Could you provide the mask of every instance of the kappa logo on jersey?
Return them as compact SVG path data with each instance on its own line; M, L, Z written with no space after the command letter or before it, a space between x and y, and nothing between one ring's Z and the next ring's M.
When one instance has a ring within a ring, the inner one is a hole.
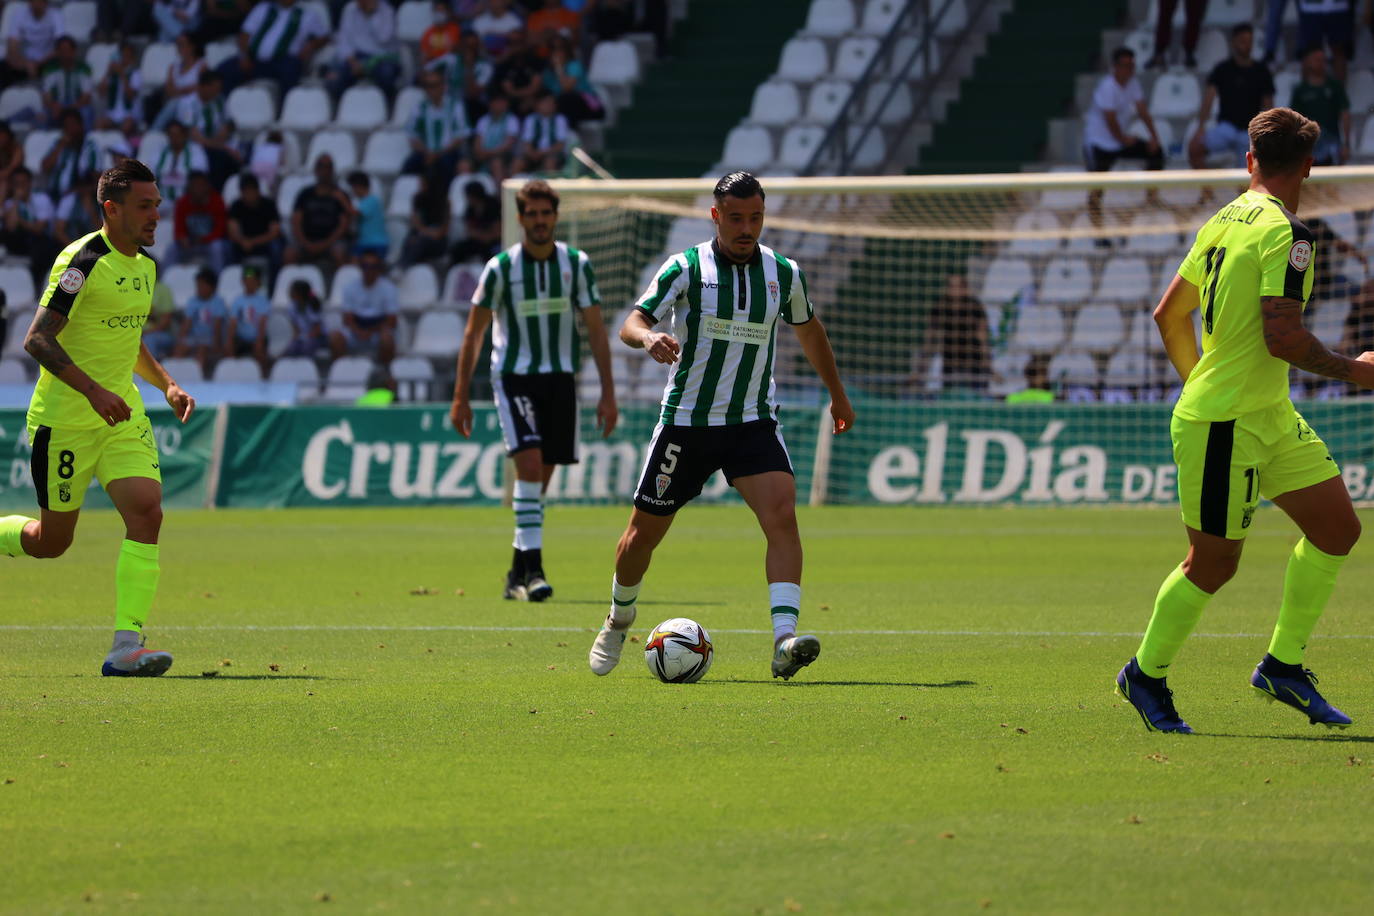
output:
M59 289L70 294L75 294L83 287L86 280L85 273L74 267L69 267L61 276L58 282Z
M1298 271L1305 271L1311 263L1313 250L1311 242L1304 240L1299 240L1294 242L1290 249L1288 259L1291 266Z
M671 483L671 475L659 473L655 479L655 483L658 497L661 499Z

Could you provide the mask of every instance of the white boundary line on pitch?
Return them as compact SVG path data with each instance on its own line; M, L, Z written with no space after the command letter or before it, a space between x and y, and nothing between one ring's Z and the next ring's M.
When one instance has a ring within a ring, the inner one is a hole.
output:
M298 632L383 632L578 633L595 632L595 627L438 625L394 626L390 625L170 625L153 628L162 631ZM995 631L908 629L850 629L846 630L814 630L819 635L888 636L935 636L1014 638L1139 638L1140 632L1079 631ZM94 625L18 625L0 625L0 631L32 631L105 630L109 627ZM1231 639L1236 638L1268 638L1268 633L1192 633L1193 637ZM771 634L772 630L752 629L715 629L717 633L737 635L758 635ZM1321 639L1374 640L1374 634L1325 634Z

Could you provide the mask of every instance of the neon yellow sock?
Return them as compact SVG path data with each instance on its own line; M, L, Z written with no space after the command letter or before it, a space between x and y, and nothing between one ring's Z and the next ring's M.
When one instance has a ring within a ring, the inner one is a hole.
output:
M1287 566L1281 609L1268 651L1275 658L1287 664L1301 664L1305 647L1333 591L1338 573L1347 557L1326 554L1304 538L1296 544Z
M1158 592L1152 617L1136 654L1137 663L1144 674L1151 677L1165 677L1169 666L1177 655L1184 641L1196 625L1205 606L1212 596L1187 579L1180 565L1167 577Z
M21 538L23 530L28 523L35 520L29 517L18 515L0 517L0 552L13 557L27 556L22 547Z
M160 574L158 559L160 549L154 544L146 544L125 539L122 543L116 567L116 630L141 631L146 619L156 592Z

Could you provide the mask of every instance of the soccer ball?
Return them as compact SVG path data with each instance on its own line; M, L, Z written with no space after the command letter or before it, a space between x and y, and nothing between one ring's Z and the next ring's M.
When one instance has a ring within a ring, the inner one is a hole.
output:
M672 618L656 626L649 636L645 649L645 658L650 671L664 683L692 683L701 679L710 668L713 658L713 646L706 630L695 621L685 618Z

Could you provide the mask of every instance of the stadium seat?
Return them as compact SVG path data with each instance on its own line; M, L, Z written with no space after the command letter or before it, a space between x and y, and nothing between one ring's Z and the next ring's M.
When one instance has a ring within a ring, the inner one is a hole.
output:
M127 143L127 138L120 130L94 130L88 135L101 152L106 152L114 146Z
M1095 225L1087 212L1082 212L1075 216L1070 224L1066 249L1070 253L1086 255L1099 255L1103 253L1103 249L1097 245L1100 238L1105 238L1116 244L1121 244L1121 234L1117 231L1122 225L1122 219L1114 212L1108 211L1102 215L1101 226Z
M110 43L95 43L88 46L82 56L90 70L93 83L98 84L104 77L108 71L109 65L117 51L117 45Z
M1061 258L1052 259L1042 272L1037 294L1038 301L1048 303L1076 304L1088 300L1092 292L1092 273L1087 261L1079 258Z
M1196 186L1164 186L1159 188L1157 192L1160 203L1167 207L1188 210L1195 208L1201 201L1201 188Z
M378 128L386 122L388 114L386 98L381 89L371 85L356 85L345 91L340 100L336 118L337 126L356 131L368 131Z
M432 310L421 314L410 350L411 355L431 357L452 358L457 352L461 343L464 327L464 322L455 311L443 310Z
M433 267L427 264L415 264L406 269L398 285L398 297L401 308L410 311L420 311L431 307L436 304L440 296L439 281Z
M373 369L373 361L366 357L346 356L335 360L329 367L323 396L326 400L339 401L351 401L362 395L366 389L366 383Z
M25 362L19 359L3 358L0 362L0 385L9 384L15 384L22 385L27 384L31 381L28 375Z
M4 290L7 297L6 310L34 308L37 304L37 297L31 273L27 268L14 264L0 265L0 290Z
M1028 288L1032 286L1033 280L1029 262L1019 258L998 257L989 264L980 289L979 298L985 306L1001 306L1023 296Z
M313 134L306 155L306 162L312 164L321 156L327 154L332 158L336 174L342 180L345 173L354 169L358 162L357 144L351 132L340 130L325 130Z
M1003 396L1009 393L1026 389L1025 369L1030 355L1025 351L1007 349L993 354L992 363L993 380L989 392L996 396Z
M15 316L11 316L3 345L0 349L0 356L24 360L30 358L24 349L23 344L30 324L22 320L15 320Z
M319 267L311 264L297 264L283 266L275 279L271 303L274 308L290 308L289 287L296 279L303 279L310 283L312 289L323 301L327 293L325 279ZM341 272L346 268L339 268ZM230 304L228 299L225 304Z
M1050 361L1047 372L1052 384L1061 389L1064 399L1070 401L1085 401L1096 400L1093 391L1100 381L1100 374L1096 360L1089 353L1064 351L1055 354Z
M786 130L780 141L779 161L785 167L801 171L808 166L825 135L825 128L815 125L796 125Z
M392 176L399 173L406 158L410 152L409 137L404 131L392 130L378 130L369 134L365 146L362 164L363 170L380 176Z
M216 292L227 306L232 305L233 301L243 292L242 279L242 266L237 264L231 264L224 267L221 271L217 281Z
M408 356L394 359L389 370L397 383L398 397L406 401L428 401L433 399L432 387L436 378L432 364L426 357Z
M712 223L708 220L692 217L679 217L672 222L664 249L669 252L684 251L712 238L714 233ZM661 265L663 259L655 259L650 266L655 273Z
M240 183L241 175L238 173L230 175L225 181L225 185L221 190L221 195L227 208L233 204L241 195Z
M327 32L332 33L336 25L331 8L334 4L325 0L303 0L299 5L306 9L314 11L324 25Z
M30 131L23 141L24 157L24 164L36 175L42 176L43 172L41 165L43 159L57 141L60 132L54 130L43 129ZM42 181L35 181L35 185L41 186Z
M615 86L628 86L638 81L640 76L640 66L638 54L632 42L622 41L602 41L594 46L588 71L588 78L594 85Z
M905 71L905 78L922 80L938 71L941 60L938 45L933 41L924 42L916 36L903 36L898 39L885 74L889 77L895 77Z
M84 46L89 42L97 22L97 4L91 0L67 0L61 7L62 15L66 34L74 38L79 46Z
M769 81L761 84L755 89L748 121L761 125L785 127L799 120L801 112L801 97L794 83L783 81Z
M1313 303L1308 309L1303 319L1304 325L1319 339L1332 348L1340 344L1344 335L1345 323L1350 307L1350 301L1343 299L1332 299Z
M218 383L235 383L258 382L262 381L261 369L257 361L249 357L233 357L220 360L214 367L211 381Z
M842 40L837 50L834 71L835 77L855 81L864 76L880 45L879 39L869 36L853 36Z
M897 84L894 91L891 81L874 81L863 94L861 111L864 121L876 118L879 124L885 126L894 126L907 124L912 118L914 111L914 100L909 86L904 82ZM880 108L886 100L886 107Z
M1120 307L1108 304L1092 304L1083 307L1075 314L1068 344L1069 349L1098 353L1106 353L1115 349L1123 340L1126 329Z
M42 113L44 109L42 95L36 87L24 85L15 85L7 88L0 92L0 121L10 122L18 115L27 111L27 120L36 120Z
M1161 290L1155 288L1155 274L1144 259L1139 257L1113 257L1104 264L1097 290L1093 297L1094 301L1102 303L1144 303L1156 299Z
M446 275L441 298L434 304L434 308L444 308L462 310L468 307L479 282L483 265L479 264L466 263L452 266Z
M294 335L294 328L287 309L273 308L269 314L266 328L268 356L274 360L280 359L289 347Z
M168 374L182 385L198 384L205 381L202 366L198 360L190 357L170 357L161 361Z
M1062 242L1062 225L1058 217L1052 210L1031 210L1019 215L1014 222L1012 229L1015 235L1006 249L1009 254L1027 255L1048 254L1057 251Z
M1066 211L1072 211L1076 213L1084 211L1087 205L1087 190L1080 188L1050 188L1041 192L1038 204L1040 208L1061 212ZM1076 166L1073 171L1081 171L1082 166Z
M236 41L232 37L210 42L206 45L204 57L208 66L215 69L238 54Z
M182 307L186 301L195 295L195 276L200 268L195 264L174 265L159 271L158 279L167 285L178 308Z
M804 28L804 33L825 37L836 38L853 31L856 26L853 3L849 0L812 0Z
M722 161L727 169L759 170L775 159L771 133L766 128L745 125L733 128L727 136Z
M268 89L260 85L246 85L237 87L230 92L226 100L226 114L234 123L238 130L246 132L258 132L276 121L276 106L274 97Z
M1227 37L1222 31L1215 29L1207 29L1201 35L1195 53L1198 64L1198 73L1209 74L1213 67L1230 56L1230 47Z
M1159 211L1145 211L1138 214L1131 223L1131 233L1126 236L1125 251L1132 254L1151 255L1166 255L1178 249L1182 242L1174 217L1170 213ZM1157 227L1159 231L1142 234L1136 234L1139 230Z
M423 90L415 86L408 86L399 90L394 100L390 122L393 127L406 128L424 96Z
M169 67L177 60L177 54L174 43L155 42L150 44L144 49L140 64L140 71L145 88L159 87L165 84Z
M1357 245L1360 238L1354 212L1348 210L1339 212L1324 214L1319 217L1337 236L1353 245ZM1333 264L1340 263L1333 260Z
M886 159L887 154L886 143L881 129L858 124L851 124L847 131L847 141L852 156L848 167L864 172L871 172L879 168Z
M1142 307L1129 312L1127 318L1127 338L1123 348L1142 352L1164 353L1163 342L1149 307Z
M328 295L325 299L327 308L333 309L342 306L344 288L350 283L361 278L361 270L357 265L345 264L337 270L330 285Z
M1352 114L1356 115L1363 114L1374 108L1374 73L1367 69L1352 70L1349 74L1349 85L1346 87ZM1283 97L1283 103L1287 104L1288 98Z
M425 32L433 23L432 13L433 4L427 0L407 0L398 6L395 17L396 37L402 42L417 43Z
M284 357L274 362L268 377L269 381L275 383L292 383L303 386L317 387L320 379L319 372L314 360L308 357Z
M897 0L867 0L863 9L859 31L865 34L884 37L890 32L900 17L906 4Z
M1273 75L1273 80L1275 88L1274 101L1276 105L1287 105L1291 98L1293 89L1301 80L1301 73L1295 69L1288 68ZM1354 106L1354 100L1352 96L1352 111L1357 111Z
M1150 25L1139 28L1127 34L1121 45L1132 51L1135 55L1138 66L1142 66L1152 57L1154 47L1153 20L1149 20Z
M408 220L414 196L419 187L419 177L414 175L399 175L392 186L387 211L388 218L400 217Z
M776 76L781 79L789 80L803 84L809 84L826 75L830 70L829 57L825 43L818 38L797 37L788 40L782 50Z
M1367 119L1361 131L1357 148L1358 153L1363 157L1368 158L1374 157L1374 117Z
M808 94L805 121L829 126L834 122L849 101L854 89L854 84L846 80L828 79L814 84Z
M12 31L12 18L16 14L18 9L23 4L17 3L7 3L0 7L0 36L8 37Z
M1016 324L1012 337L1011 345L1014 349L1026 352L1052 352L1058 350L1063 344L1065 335L1063 315L1057 306L1037 304L1020 309L1017 315Z
M1151 91L1148 108L1152 115L1157 118L1184 118L1196 115L1201 104L1202 94L1196 77L1191 73L1179 71L1168 71L1157 78Z
M301 190L314 183L314 175L303 173L286 175L281 181L278 188L276 198L280 215L282 219L284 231L288 233L295 201Z
M305 168L305 160L298 132L288 130L279 132L283 151L283 162L280 173L287 173L299 171ZM270 142L267 135L273 130L266 129L259 132L254 139L254 145Z
M1204 18L1204 24L1210 26L1228 27L1244 23L1249 24L1254 22L1256 18L1256 12L1254 0L1209 0Z
M279 126L286 129L309 131L319 130L331 122L333 110L328 93L322 88L317 86L297 86L287 93L282 105Z
M942 10L943 14L934 25L936 35L947 38L955 36L968 27L968 14L964 0L948 0L938 6L933 6L937 14Z
M1107 362L1103 380L1106 386L1114 388L1133 388L1161 381L1154 359L1150 354L1135 348L1122 348L1112 355Z

